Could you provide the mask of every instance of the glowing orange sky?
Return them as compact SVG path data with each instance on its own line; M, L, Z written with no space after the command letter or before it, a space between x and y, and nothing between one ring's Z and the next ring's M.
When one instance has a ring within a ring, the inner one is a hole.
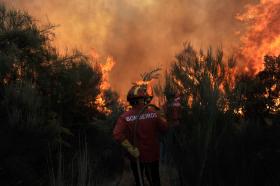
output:
M210 44L214 47L221 45L229 53L238 46L239 36L235 34L241 27L241 23L234 18L238 12L242 11L245 4L256 2L256 0L173 0L65 0L0 0L10 6L28 11L32 15L41 23L45 23L48 21L59 26L56 30L56 39L55 43L60 49L69 48L77 48L89 54L93 49L99 53L105 62L107 56L112 56L117 62L111 74L110 80L114 89L124 94L127 90L131 83L139 79L139 74L160 66L166 67L174 58L175 54L181 50L183 41L191 41L194 46L198 48L207 48Z

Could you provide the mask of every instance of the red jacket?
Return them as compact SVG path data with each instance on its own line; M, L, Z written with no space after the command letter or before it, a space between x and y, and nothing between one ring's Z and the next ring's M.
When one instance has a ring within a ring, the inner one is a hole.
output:
M154 109L149 108L141 115L137 124L136 137L136 143L134 146L138 147L140 154L140 162L151 162L159 160L159 153L160 149L159 136L161 132L165 132L168 127L166 120L159 115ZM143 108L145 106L137 106L126 112L122 114L119 118L113 131L113 136L116 141L120 143L126 139L133 145L134 127L135 123L136 123L137 117Z
M173 99L171 103L166 103L164 106L165 113L167 117L167 119L171 126L169 127L175 127L179 125L179 121L181 120L182 107L180 102L180 98L178 96L177 98Z

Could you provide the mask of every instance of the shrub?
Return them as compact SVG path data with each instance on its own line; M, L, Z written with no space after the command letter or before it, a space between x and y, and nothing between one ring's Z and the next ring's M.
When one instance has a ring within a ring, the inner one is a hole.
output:
M184 49L176 56L176 61L171 67L170 73L168 75L165 89L166 97L175 89L181 93L183 108L181 126L173 133L168 135L173 135L167 143L170 151L169 158L173 160L174 166L178 173L179 185L255 185L259 184L264 185L271 185L279 183L279 172L271 162L271 157L277 166L280 161L275 159L278 154L279 144L276 139L278 135L279 128L271 118L275 118L277 113L266 112L265 108L270 101L264 94L265 87L275 75L267 72L267 66L277 66L275 62L266 58L266 63L269 63L264 70L255 77L251 77L246 81L239 77L234 77L234 59L230 59L227 64L223 60L222 50L218 50L215 57L211 48L205 56L203 52L197 53L190 45L186 45ZM277 84L277 88L280 82L277 80L270 85ZM265 105L261 107L256 107L256 105ZM265 120L270 121L268 126ZM267 75L265 80L263 74ZM273 99L276 99L275 93Z

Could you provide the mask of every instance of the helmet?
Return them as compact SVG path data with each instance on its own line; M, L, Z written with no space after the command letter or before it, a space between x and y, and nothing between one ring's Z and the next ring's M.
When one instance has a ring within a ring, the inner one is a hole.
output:
M142 98L146 99L145 100L145 101L150 102L152 100L153 96L153 92L152 87L148 84L141 84L139 85L137 84L133 86L128 92L127 97L127 101L130 102L137 99Z

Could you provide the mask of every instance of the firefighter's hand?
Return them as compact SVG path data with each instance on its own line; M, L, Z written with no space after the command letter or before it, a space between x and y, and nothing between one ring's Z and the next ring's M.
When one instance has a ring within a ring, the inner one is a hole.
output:
M139 159L140 153L137 147L133 147L128 149L127 149L131 156L132 156L137 159L138 157Z
M165 112L163 111L159 111L158 113L160 116L161 117L165 118L166 116L165 117Z
M134 147L126 138L121 144L129 153L129 154L135 158L138 158L140 155L140 153L137 147Z

